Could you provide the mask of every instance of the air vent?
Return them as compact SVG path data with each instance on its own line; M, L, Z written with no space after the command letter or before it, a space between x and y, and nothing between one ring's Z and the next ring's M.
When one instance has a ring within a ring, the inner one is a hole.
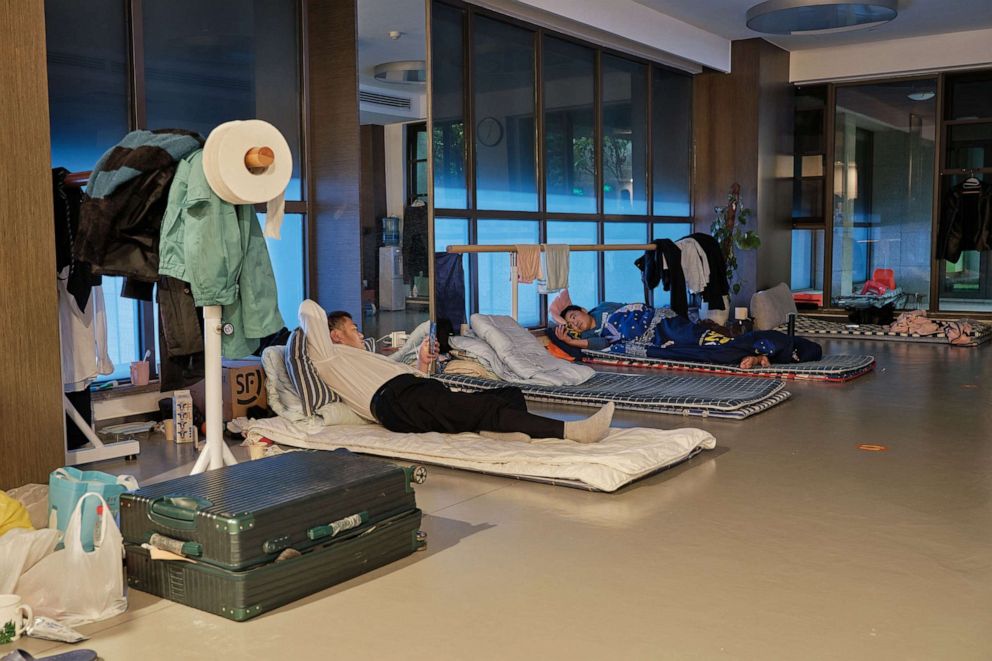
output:
M359 95L360 102L397 109L406 110L411 110L411 98L392 96L368 91L364 90L360 90Z

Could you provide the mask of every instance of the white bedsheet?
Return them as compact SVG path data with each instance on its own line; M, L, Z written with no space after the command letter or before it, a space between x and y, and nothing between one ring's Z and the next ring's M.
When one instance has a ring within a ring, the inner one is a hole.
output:
M357 452L503 475L543 480L581 483L592 489L610 492L644 476L686 459L699 449L714 449L716 439L708 432L693 428L666 430L643 428L614 429L606 439L596 444L580 444L559 439L546 439L528 443L497 441L471 433L449 435L437 433L409 434L391 432L378 425L344 425L318 428L303 428L281 417L249 421L244 427L250 438L264 436L280 444L309 449L331 450L342 447Z

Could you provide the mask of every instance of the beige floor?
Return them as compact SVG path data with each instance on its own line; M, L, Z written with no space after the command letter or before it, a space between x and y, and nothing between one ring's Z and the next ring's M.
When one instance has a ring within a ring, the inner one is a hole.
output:
M429 550L241 625L134 591L126 615L84 629L93 637L86 644L108 660L207 659L987 659L992 658L992 372L992 347L971 350L865 341L829 343L833 352L876 354L878 371L850 385L793 384L793 400L743 423L659 416L619 415L618 425L700 426L717 435L718 449L613 494L600 494L436 468L417 492L429 538ZM149 473L191 459L168 448L148 449L137 469ZM35 654L65 649L31 639L23 645ZM886 452L859 451L859 443L885 444Z

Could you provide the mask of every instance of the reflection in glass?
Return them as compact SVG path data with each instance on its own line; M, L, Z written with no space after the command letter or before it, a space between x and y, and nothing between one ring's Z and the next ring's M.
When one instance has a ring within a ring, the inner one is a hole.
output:
M652 111L653 115L653 162L654 214L665 216L690 216L690 178L692 77L687 75L675 72L656 66L654 70Z
M604 258L605 300L619 303L644 302L644 290L641 279L641 272L633 263L644 251L606 251ZM647 240L647 223L607 222L604 226L604 244L645 244Z
M545 172L547 195L547 210L553 212L596 213L595 171L594 94L595 59L593 50L572 43L545 36L543 55L543 83L545 146Z
M604 206L604 214L645 214L647 210L646 193L646 148L647 138L646 107L646 66L619 57L603 54L602 59L602 147Z
M822 293L823 255L823 230L808 230L794 229L792 233L792 260L790 286L793 292Z
M52 165L74 171L90 170L103 153L119 141L128 131L127 29L125 19L125 5L118 0L93 0L82 12L78 2L71 0L46 0L45 8Z
M571 252L569 263L569 280L568 287L571 300L576 304L588 308L595 306L598 302L599 261L597 252ZM547 243L562 243L572 245L589 245L597 243L597 222L559 221L547 221Z
M867 280L874 279L877 269L893 269L896 286L912 296L914 304L928 295L930 278L935 124L935 99L913 100L908 96L920 82L899 82L838 87L836 97L835 163L828 175L834 177L834 232L832 270L832 290L834 297L861 293Z
M510 253L479 253L478 261L479 312L485 314L510 315L511 309ZM479 220L478 225L478 245L509 244L535 244L539 242L539 230L537 221L505 220ZM540 323L539 297L535 283L525 285L519 285L518 298L519 323L526 326Z
M676 241L692 233L692 227L691 223L654 223L652 240L665 239ZM671 305L671 291L665 291L663 286L660 282L653 292L653 299L655 307L666 307ZM640 273L639 269L636 274L640 277Z
M534 33L502 22L479 16L475 18L473 49L477 209L531 211L537 211L535 129Z
M287 190L287 199L303 199L300 172L300 78L297 4L275 0L144 0L143 19L147 120L149 128L183 128L196 131L206 137L212 129L223 122L253 118L268 121L280 130L289 144L294 160L294 174Z
M463 46L463 11L435 2L432 9L432 67L431 92L434 159L434 208L467 208L465 161L463 86L464 67Z

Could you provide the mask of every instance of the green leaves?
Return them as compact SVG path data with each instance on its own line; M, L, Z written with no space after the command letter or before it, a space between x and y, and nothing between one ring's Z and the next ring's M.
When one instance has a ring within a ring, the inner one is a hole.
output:
M740 197L740 186L735 183L731 188L727 198L727 206L715 208L716 217L711 226L711 234L717 241L723 250L727 269L728 280L732 283L731 289L733 294L739 294L742 289L742 281L734 282L738 264L735 249L744 250L753 250L759 248L761 244L761 240L755 231L743 229L754 212L749 208L742 207Z

